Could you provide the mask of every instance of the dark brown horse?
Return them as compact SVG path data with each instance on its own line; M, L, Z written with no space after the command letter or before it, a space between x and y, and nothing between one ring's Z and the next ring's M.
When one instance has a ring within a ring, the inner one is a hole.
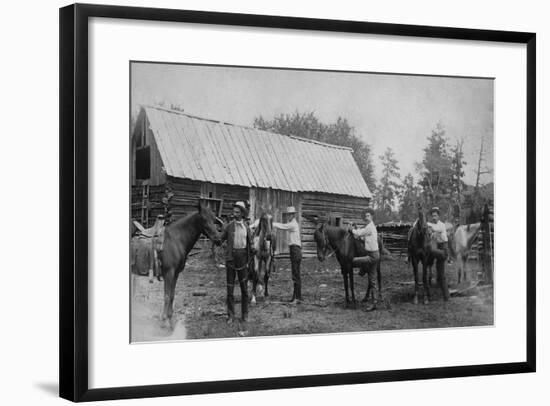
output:
M364 245L361 240L356 239L348 230L338 227L321 224L314 233L314 237L317 247L317 256L319 261L323 262L326 258L327 254L330 249L334 250L337 259L340 265L344 283L346 307L350 305L355 306L356 302L354 290L353 258L366 255L366 251ZM377 267L377 274L379 293L381 293L381 269L379 260ZM380 237L378 238L379 252L385 251ZM366 301L371 291L371 286L369 285L365 297L362 301ZM351 290L351 303L350 299L348 290Z
M428 304L431 299L431 293L430 289L431 279L431 268L434 262L434 258L431 253L432 245L432 236L426 220L425 215L420 206L418 208L418 217L413 226L410 230L408 236L408 252L409 260L413 268L415 289L414 298L414 304L418 304L418 298L420 286L418 274L419 270L419 263L422 267L423 304ZM437 274L437 281L443 292L446 301L448 298L448 288L445 275Z
M250 274L250 278L252 281L252 292L251 303L255 304L257 290L259 285L259 293L266 297L269 295L268 288L268 281L272 270L274 266L274 255L276 247L276 237L273 228L273 216L268 213L264 213L259 217L258 225L254 231L254 247L255 253L253 265Z
M201 206L199 202L198 208L198 212L177 220L166 227L164 241L163 249L160 256L162 275L164 280L164 306L161 321L168 324L171 329L172 327L173 303L177 279L179 275L185 267L187 256L202 233L216 243L220 243L220 235L215 224L217 220L214 214L210 208Z

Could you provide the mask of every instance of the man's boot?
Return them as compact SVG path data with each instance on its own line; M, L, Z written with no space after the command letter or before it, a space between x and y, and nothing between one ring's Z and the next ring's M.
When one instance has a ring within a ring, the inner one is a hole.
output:
M297 292L296 293L296 301L299 303L301 303L302 299L301 289L301 285L297 284L296 287Z
M380 292L373 292L373 300L372 304L368 305L365 310L368 312L372 311L377 309L378 305L382 303L383 302L382 297Z
M297 286L295 282L293 285L293 291L292 298L288 301L291 302L295 302L297 293Z

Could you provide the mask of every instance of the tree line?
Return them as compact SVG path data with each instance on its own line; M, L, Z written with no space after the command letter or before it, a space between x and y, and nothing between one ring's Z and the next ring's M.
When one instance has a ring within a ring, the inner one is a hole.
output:
M373 202L377 223L389 221L413 221L417 216L417 205L421 204L424 208L439 206L444 219L452 222L469 223L478 221L484 202L492 203L493 195L493 184L481 185L480 176L491 172L485 165L485 151L482 137L478 158L475 185L467 185L464 180L466 162L464 158L464 140L460 139L451 144L450 139L446 136L444 126L439 122L427 137L421 162L416 163L415 171L418 181L412 173L401 176L399 163L392 148L388 147L378 158L381 170L380 179L375 178L375 164L371 145L361 140L353 126L344 118L338 117L336 122L328 124L321 122L313 112L301 113L297 111L290 114L281 114L269 120L259 115L254 121L253 127L286 135L293 135L332 144L346 146L353 149L353 155L363 177L374 196Z

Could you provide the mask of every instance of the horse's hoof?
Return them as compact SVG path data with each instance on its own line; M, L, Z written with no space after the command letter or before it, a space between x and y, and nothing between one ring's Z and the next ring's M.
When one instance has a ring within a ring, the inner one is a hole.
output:
M429 304L429 300L426 298L424 298L423 303L425 305Z
M165 318L161 319L161 328L169 331L173 330L172 326L172 322L168 318Z
M254 297L252 297L251 302L252 305L255 305L256 303L256 298Z
M417 305L418 303L418 299L416 296L413 300L413 304Z

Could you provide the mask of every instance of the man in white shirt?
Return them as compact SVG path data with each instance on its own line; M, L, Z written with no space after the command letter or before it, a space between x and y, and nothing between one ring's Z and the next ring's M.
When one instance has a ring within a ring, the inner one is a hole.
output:
M372 304L367 306L366 310L371 311L376 309L380 297L376 298L376 294L380 295L377 285L377 280L376 275L377 265L380 260L380 255L379 251L377 230L373 220L374 214L374 210L371 208L367 208L365 214L366 226L359 229L352 229L351 231L355 237L364 238L366 254L365 256L355 257L353 261L353 265L363 265L359 273L362 277L367 272L369 287L373 291L375 296Z
M277 229L286 231L287 235L287 239L290 251L290 257L292 273L293 287L293 293L291 302L298 303L302 302L300 267L302 258L300 230L298 222L296 218L297 213L295 207L289 206L283 215L286 216L287 223L273 222L273 227Z
M438 278L438 281L441 275L444 275L445 269L445 264L448 257L448 245L447 226L439 219L440 211L438 207L433 207L430 212L431 216L431 221L426 222L432 233L432 237L431 254L436 261L436 266ZM445 301L449 298L445 297Z

